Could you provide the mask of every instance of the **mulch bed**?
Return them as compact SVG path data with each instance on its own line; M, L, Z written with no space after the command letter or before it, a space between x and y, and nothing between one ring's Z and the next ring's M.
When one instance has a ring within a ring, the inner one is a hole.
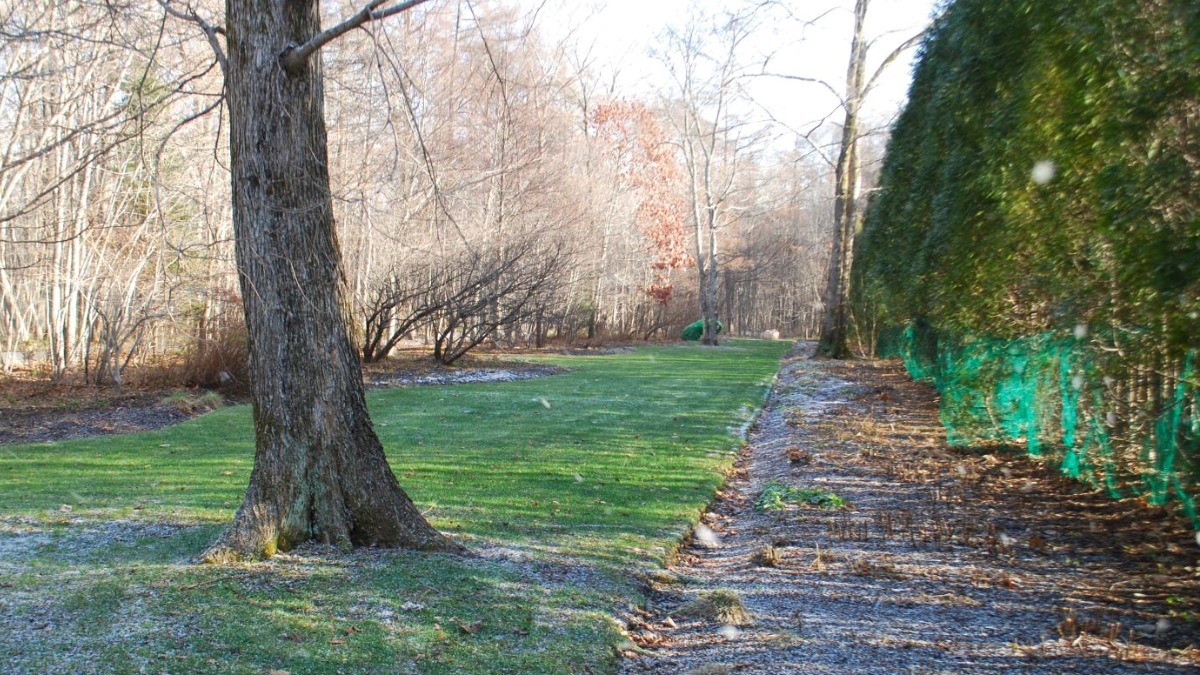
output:
M202 413L205 409L165 403L164 399L179 389L143 389L120 392L107 388L67 383L56 384L27 378L11 377L0 380L0 444L48 442L69 439L152 430L170 426ZM552 365L472 358L450 368L426 357L411 357L390 360L364 367L364 380L368 387L439 385L486 381L509 381L550 375L565 371ZM225 403L232 404L245 402L243 396L225 396Z

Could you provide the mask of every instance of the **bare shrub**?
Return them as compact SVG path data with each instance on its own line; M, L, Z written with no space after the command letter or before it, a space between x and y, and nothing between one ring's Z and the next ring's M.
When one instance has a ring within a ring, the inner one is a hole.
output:
M184 354L180 370L180 383L190 387L220 388L232 393L243 392L248 389L248 377L247 362L248 354L247 335L240 298L232 293L223 293L213 298L211 302L196 306L193 311L194 330L192 344Z

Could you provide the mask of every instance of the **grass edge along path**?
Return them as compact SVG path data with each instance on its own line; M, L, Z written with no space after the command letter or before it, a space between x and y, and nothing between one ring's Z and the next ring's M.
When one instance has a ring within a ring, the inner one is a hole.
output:
M739 340L715 349L689 345L639 347L626 355L537 357L570 368L569 374L521 382L393 389L370 394L373 418L400 482L432 521L481 555L467 559L389 551L344 552L307 548L261 563L228 567L197 566L191 562L229 520L249 476L252 450L247 408L223 409L164 431L77 441L0 447L0 660L9 672L94 672L333 673L607 672L615 669L614 646L622 640L612 615L640 599L630 573L660 564L711 501L735 455L741 430L764 401L787 343Z

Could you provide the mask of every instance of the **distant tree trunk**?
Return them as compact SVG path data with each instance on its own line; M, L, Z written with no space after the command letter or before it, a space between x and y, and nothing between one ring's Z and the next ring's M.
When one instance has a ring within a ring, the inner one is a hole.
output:
M319 52L285 70L281 56L289 45L302 45L319 32L318 0L227 0L227 102L230 112L233 213L237 261L249 339L249 362L256 444L254 465L245 499L231 526L204 556L205 561L219 562L266 557L309 539L338 546L409 547L430 550L456 550L460 548L431 527L401 488L385 458L367 412L357 352L349 336L347 289L333 222L323 109L323 87Z
M680 29L668 31L665 64L679 89L680 99L672 118L685 168L686 193L694 239L700 313L703 324L701 344L713 346L718 345L719 303L718 230L732 222L737 205L731 200L742 160L756 139L741 136L741 127L730 112L740 93L734 82L741 78L740 47L750 39L756 22L755 14L764 4L741 11L725 11L712 19L695 13Z
M717 252L718 245L717 236L717 216L715 206L710 206L706 208L707 220L707 251L699 251L700 255L706 256L708 261L706 269L702 270L700 287L702 316L704 323L704 329L701 339L703 345L718 346L719 307L718 302L719 274Z
M925 31L918 32L899 45L883 59L869 79L866 75L866 58L871 42L865 35L865 20L870 0L856 0L851 52L847 70L844 108L845 112L835 176L834 231L823 299L824 304L817 353L830 358L841 359L850 357L848 345L851 279L854 239L859 228L860 217L858 207L861 177L861 160L859 152L859 117L862 104L883 71L903 53L919 42Z
M824 309L818 347L819 355L837 359L847 358L850 353L848 348L849 278L852 264L853 242L859 220L857 206L859 182L858 132L860 107L866 91L865 70L868 43L865 37L864 26L869 0L857 0L855 7L855 22L846 80L845 113L835 177L834 229L824 300Z

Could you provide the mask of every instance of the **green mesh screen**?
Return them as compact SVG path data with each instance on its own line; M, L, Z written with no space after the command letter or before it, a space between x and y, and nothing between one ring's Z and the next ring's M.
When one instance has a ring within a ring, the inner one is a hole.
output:
M1181 362L1132 368L1127 356L1116 350L1103 348L1100 341L1050 333L1014 340L939 335L929 324L919 323L879 333L878 355L901 358L913 379L931 382L941 395L940 417L952 445L969 446L987 442L1018 444L1029 454L1059 463L1062 473L1107 490L1115 498L1135 494L1156 505L1179 504L1195 526L1200 527L1194 499L1200 474L1200 399L1198 395L1196 351L1189 352Z

